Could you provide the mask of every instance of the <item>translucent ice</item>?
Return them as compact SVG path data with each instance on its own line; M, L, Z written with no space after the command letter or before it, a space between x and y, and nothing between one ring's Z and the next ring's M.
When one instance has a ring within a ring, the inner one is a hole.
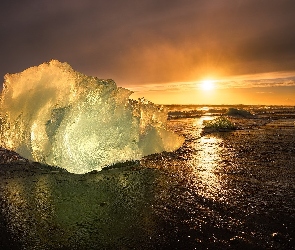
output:
M55 59L48 63L44 63L38 66L27 69L21 73L5 75L4 87L1 97L1 117L0 124L1 146L10 149L31 160L62 167L73 173L84 173L94 170L100 170L105 166L118 162L139 159L143 156L164 151L174 151L182 145L183 138L166 129L167 112L163 107L155 105L143 99L136 101L129 98L131 91L116 86L114 80L103 80L74 71L69 64L60 62Z

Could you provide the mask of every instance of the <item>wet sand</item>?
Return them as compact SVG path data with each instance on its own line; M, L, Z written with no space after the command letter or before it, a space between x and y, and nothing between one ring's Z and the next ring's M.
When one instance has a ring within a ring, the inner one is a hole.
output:
M171 121L171 128L180 128L178 132L187 135L185 145L174 153L164 153L146 157L140 161L117 165L100 172L94 172L83 175L74 175L60 169L28 161L5 149L0 149L0 245L0 249L192 249L295 249L295 137L294 120L283 119L269 120L231 118L238 126L238 130L229 132L202 134L198 130L195 135L185 133L186 129L192 130L193 120Z

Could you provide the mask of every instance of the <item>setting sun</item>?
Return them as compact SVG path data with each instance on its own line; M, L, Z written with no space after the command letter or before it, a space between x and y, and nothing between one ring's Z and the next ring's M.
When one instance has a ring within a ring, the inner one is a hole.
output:
M201 89L206 91L214 89L214 82L215 81L211 80L206 79L208 80L203 80L200 85Z

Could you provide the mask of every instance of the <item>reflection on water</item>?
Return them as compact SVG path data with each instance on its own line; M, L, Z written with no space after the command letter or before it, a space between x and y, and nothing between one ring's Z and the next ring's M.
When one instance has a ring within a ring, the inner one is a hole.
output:
M51 220L51 219L54 214L54 208L52 202L52 195L51 193L52 189L52 185L49 183L48 176L40 176L38 180L36 180L35 187L35 191L33 191L33 194L35 194L35 198L34 201L36 205L36 210L40 217L40 220L44 220L48 221Z
M152 206L154 197L153 184L156 172L148 169L138 169L134 171L130 169L114 169L86 175L75 175L64 173L48 174L36 173L32 176L26 175L8 181L8 185L5 186L1 195L5 205L3 212L13 237L27 249L53 249L65 247L69 249L106 249L119 248L123 246L135 247L140 242L146 243L148 237L152 237L156 231L156 225L152 213ZM134 242L130 241L135 238Z
M198 194L208 198L212 198L220 196L220 192L223 192L223 188L221 186L221 182L219 176L219 170L220 162L222 162L222 154L225 154L225 150L223 146L223 141L222 137L213 134L207 135L202 135L203 124L205 120L211 120L215 118L214 116L203 116L203 117L194 119L186 120L186 124L183 131L181 131L187 138L183 148L187 149L181 153L185 158L186 161L180 165L180 171L184 171L184 164L186 165L186 169L189 173L188 177L195 182L195 186L196 190ZM180 128L179 124L176 125ZM187 130L190 130L189 134ZM194 184L191 183L192 187Z
M220 192L221 188L220 185L220 181L216 172L216 168L218 167L218 163L221 161L220 152L220 146L219 146L222 141L220 138L204 136L199 139L195 146L196 150L196 154L189 160L188 164L190 164L194 170L195 177L199 185L200 181L204 188L201 194L205 197L212 197L216 192Z

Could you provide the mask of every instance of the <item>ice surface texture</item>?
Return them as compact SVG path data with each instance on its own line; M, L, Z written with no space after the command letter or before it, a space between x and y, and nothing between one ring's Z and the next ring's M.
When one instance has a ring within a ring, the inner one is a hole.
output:
M117 86L113 80L103 80L74 71L69 64L60 62L56 60L27 69L21 73L5 75L4 87L1 97L1 146L15 151L22 156L31 160L62 167L73 173L84 173L94 170L100 170L105 166L118 162L139 159L143 156L164 151L174 151L182 145L183 138L166 129L167 112L164 108L142 99L136 101L129 98L131 91Z

